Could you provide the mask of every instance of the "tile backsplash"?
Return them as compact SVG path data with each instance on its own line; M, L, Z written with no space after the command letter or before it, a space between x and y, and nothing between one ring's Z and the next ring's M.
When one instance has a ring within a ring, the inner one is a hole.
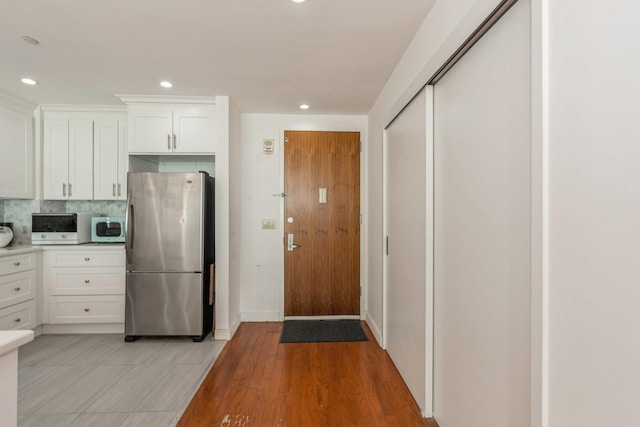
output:
M126 207L126 201L62 201L40 200L0 200L0 219L4 222L12 222L14 231L13 245L27 244L31 244L31 214L37 212L49 213L60 212L89 212L109 216L124 216Z

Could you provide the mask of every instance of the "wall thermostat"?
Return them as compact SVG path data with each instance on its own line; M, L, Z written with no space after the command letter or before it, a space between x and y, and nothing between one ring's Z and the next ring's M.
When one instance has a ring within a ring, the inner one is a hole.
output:
M266 154L273 154L275 146L274 139L272 138L264 138L263 141L263 153Z

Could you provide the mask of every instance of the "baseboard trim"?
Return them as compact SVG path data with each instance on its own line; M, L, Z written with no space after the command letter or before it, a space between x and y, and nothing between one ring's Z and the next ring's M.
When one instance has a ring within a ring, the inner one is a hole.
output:
M42 324L42 334L89 334L93 333L98 334L124 334L124 323L113 323L105 324L100 323L96 324Z
M280 321L280 311L257 311L255 312L241 312L241 322L276 322Z
M214 339L216 340L220 340L229 341L231 338L231 333L229 329L216 329L214 333Z
M382 344L383 340L382 339L382 333L380 329L368 312L366 314L366 321L374 337L378 344L381 348L384 348Z
M347 320L360 319L360 315L330 315L326 316L285 316L285 320Z

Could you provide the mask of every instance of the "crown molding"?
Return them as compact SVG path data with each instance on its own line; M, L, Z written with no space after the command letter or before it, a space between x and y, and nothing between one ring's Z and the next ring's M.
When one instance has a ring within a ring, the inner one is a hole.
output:
M22 112L26 112L33 113L37 107L37 104L32 103L16 97L5 92L0 91L0 105L10 109Z
M115 113L126 113L126 106L122 105L111 105L71 104L41 104L40 107L41 111L46 112L86 112Z
M120 94L114 95L119 98L124 104L204 104L215 105L216 96L177 96L155 95L142 95Z

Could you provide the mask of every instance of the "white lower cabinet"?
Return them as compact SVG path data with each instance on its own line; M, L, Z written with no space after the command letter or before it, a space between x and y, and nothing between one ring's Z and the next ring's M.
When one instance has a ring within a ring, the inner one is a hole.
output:
M37 292L36 253L25 253L23 254L0 257L0 330L33 329L37 326L36 315L36 296Z
M45 248L43 273L45 294L45 322L49 328L48 332L87 332L87 329L51 329L52 325L80 326L101 324L115 327L103 329L104 332L120 332L124 323L125 291L125 261L124 248L105 245L82 245L74 247L65 247Z
M34 299L14 305L10 307L0 310L0 330L32 329L33 329L37 326L36 321L36 303Z
M120 323L124 322L124 295L114 295L108 296L103 295L99 296L52 296L49 301L50 317L50 323Z

